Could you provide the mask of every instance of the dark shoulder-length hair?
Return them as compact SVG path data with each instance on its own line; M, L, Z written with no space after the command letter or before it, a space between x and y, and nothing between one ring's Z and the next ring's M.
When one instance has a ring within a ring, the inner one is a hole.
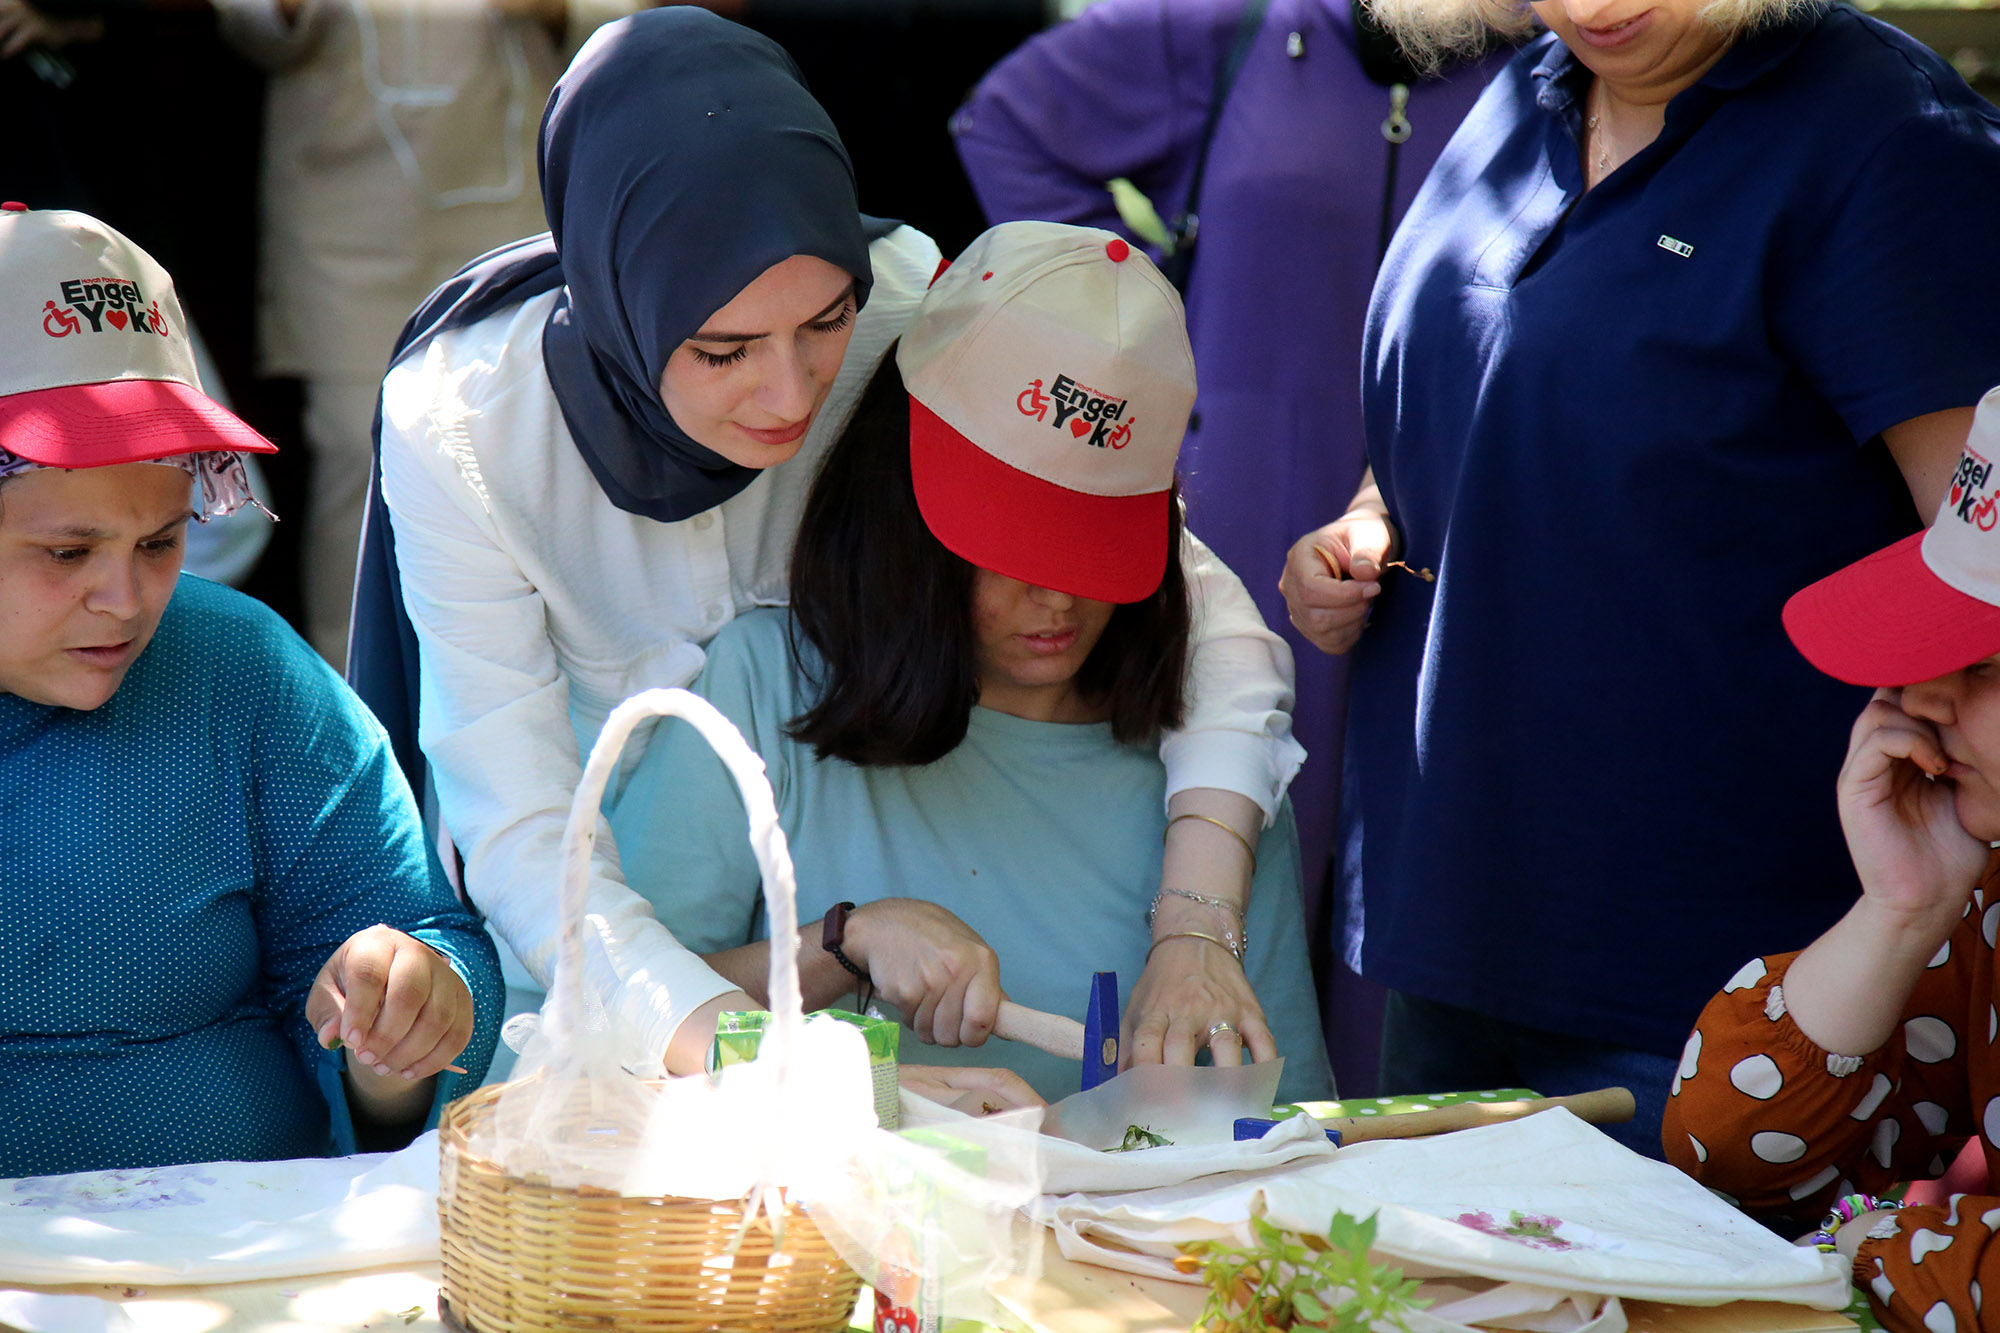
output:
M863 765L920 765L936 761L963 741L979 691L972 607L975 568L940 544L925 524L915 499L909 459L909 405L892 347L827 459L804 508L789 572L794 633L815 649L819 663L810 666L795 637L792 656L816 702L789 725L788 732L822 759L834 757ZM1161 586L1145 601L1119 605L1076 679L1084 698L1108 705L1113 735L1127 744L1149 742L1183 720L1192 617L1180 553L1182 525L1178 493L1170 505L1169 556Z

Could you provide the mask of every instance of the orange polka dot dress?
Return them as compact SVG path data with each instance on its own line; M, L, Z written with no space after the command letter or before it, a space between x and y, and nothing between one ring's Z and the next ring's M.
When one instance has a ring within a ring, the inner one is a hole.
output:
M1991 1178L2000 1185L2000 1007L1994 964L1996 934L2000 934L2000 854L1995 854L1958 927L1920 977L1896 1033L1882 1049L1863 1056L1826 1052L1807 1039L1787 1013L1782 983L1796 953L1752 960L1707 1004L1686 1046L1666 1109L1662 1138L1669 1161L1750 1212L1816 1219L1842 1194L1882 1192L1899 1183L1938 1177L1968 1139L1979 1138ZM1954 1195L1943 1205L1900 1209L1872 1230L1858 1251L1853 1272L1885 1327L1897 1333L1944 1333L2000 1330L2000 1197Z
M474 1036L460 1060L475 1087L493 1049L504 992L490 939L453 896L427 847L414 801L376 720L303 641L262 605L226 588L184 575L153 638L111 700L87 713L0 694L0 1096L0 1178L216 1160L260 1160L327 1155L346 1116L341 1082L304 1018L304 1001L317 971L346 937L377 922L396 926L441 952L470 987L477 1015ZM438 1079L441 1100L461 1081L449 1072Z

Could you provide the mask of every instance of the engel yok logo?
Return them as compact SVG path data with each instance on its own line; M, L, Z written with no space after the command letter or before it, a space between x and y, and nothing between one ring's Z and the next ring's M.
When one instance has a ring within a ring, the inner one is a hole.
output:
M1077 382L1069 375L1057 375L1046 393L1043 379L1037 378L1017 396L1017 408L1024 415L1046 423L1055 429L1067 429L1074 439L1083 439L1087 434L1089 446L1122 450L1130 442L1137 417L1123 419L1129 400L1100 392Z
M1963 453L1953 476L1948 496L1948 508L1955 517L1984 531L1992 531L2000 520L2000 496L1987 493L1988 484L1992 479L1995 465L1968 448Z
M46 300L42 315L42 326L49 337L62 338L83 332L86 326L93 333L117 332L152 333L167 337L169 329L156 300L148 304L138 285L130 280L112 277L73 278L59 283L60 306L56 300Z

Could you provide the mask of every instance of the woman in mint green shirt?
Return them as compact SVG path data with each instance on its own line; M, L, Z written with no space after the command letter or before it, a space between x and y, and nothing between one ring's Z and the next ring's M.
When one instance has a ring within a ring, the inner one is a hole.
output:
M1288 807L1257 841L1248 903L1171 893L1155 901L1167 818L1157 738L1185 709L1191 605L1174 551L1183 539L1171 468L1193 383L1171 361L1185 345L1178 308L1146 261L1090 229L1011 223L984 236L928 297L897 358L879 372L809 498L792 561L792 608L745 615L716 636L697 689L734 721L767 764L798 873L801 975L809 1008L871 990L936 1050L904 1051L910 1060L1006 1066L1052 1100L1077 1089L1076 1064L989 1036L1000 997L1056 1013L1080 1014L1093 971L1116 970L1126 1000L1136 981L1195 985L1207 969L1238 968L1262 1010L1206 1033L1164 1033L1170 1059L1204 1046L1223 1059L1283 1053L1285 1098L1328 1096L1331 1084L1307 965L1296 837ZM669 725L607 808L629 879L676 937L761 1003L766 963L759 877L735 786L692 728ZM968 395L938 368L975 354L1004 374L1020 358L1023 393ZM1049 306L1085 321L1105 310L1115 325L1061 352L1046 351ZM839 953L822 948L822 916L850 903ZM1087 444L1099 425L1120 451ZM1009 332L1017 306L1041 311ZM1034 375L1053 356L1064 372Z

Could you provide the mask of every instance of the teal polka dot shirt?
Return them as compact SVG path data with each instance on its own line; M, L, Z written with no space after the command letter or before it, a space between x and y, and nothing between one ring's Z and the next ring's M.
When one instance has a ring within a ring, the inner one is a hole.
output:
M316 972L349 934L382 922L437 948L468 983L478 1015L473 1040L458 1061L468 1075L441 1074L438 1101L478 1085L494 1046L504 992L490 940L452 894L425 839L411 794L371 713L297 636L263 605L221 586L183 575L154 638L110 701L89 713L0 697L0 1147L0 1177L213 1160L261 1160L322 1155L351 1143L335 1057L320 1051L303 1013Z

